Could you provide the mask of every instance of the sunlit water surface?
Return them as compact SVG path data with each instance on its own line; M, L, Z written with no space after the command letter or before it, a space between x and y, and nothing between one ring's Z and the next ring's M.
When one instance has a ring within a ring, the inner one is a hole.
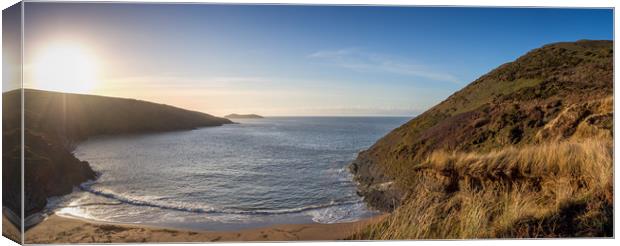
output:
M356 192L356 188L346 167L356 156L358 152L369 147L378 139L407 120L399 117L273 117L275 118L234 120L242 124L232 124L186 131L93 138L80 144L74 152L77 158L87 161L101 175L96 181L85 184L70 195L51 199L48 208L61 215L74 216L104 221L153 225L195 229L228 230L275 224L306 223L330 223L354 221L377 213L366 207Z

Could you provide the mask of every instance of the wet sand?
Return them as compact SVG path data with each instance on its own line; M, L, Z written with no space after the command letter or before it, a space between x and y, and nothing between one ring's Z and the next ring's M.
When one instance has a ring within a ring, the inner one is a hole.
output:
M327 240L343 240L365 226L380 219L383 215L355 222L328 224L304 224L276 225L267 227L234 231L195 231L128 224L106 223L52 215L44 221L30 229L26 233L26 243L119 243L142 242L211 242L226 241L230 242L241 241L304 241Z

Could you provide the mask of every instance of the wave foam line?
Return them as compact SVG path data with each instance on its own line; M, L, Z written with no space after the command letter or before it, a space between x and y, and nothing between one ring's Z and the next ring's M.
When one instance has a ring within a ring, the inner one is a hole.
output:
M283 214L298 213L313 210L337 206L358 204L359 201L332 202L328 204L313 205L296 208L271 210L255 210L251 211L226 209L220 210L212 208L204 209L206 208L196 208L184 206L178 206L167 204L157 204L152 202L124 197L113 193L96 190L91 188L89 183L80 186L81 189L92 194L115 200L127 204L138 206L152 207L156 208L172 210L184 212L204 213L213 214L227 214L250 215L266 215ZM120 205L120 203L109 203L103 204L100 205Z

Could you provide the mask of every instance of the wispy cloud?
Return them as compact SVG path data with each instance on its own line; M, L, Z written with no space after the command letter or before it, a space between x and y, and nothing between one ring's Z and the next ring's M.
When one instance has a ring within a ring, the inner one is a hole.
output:
M217 84L224 85L228 85L236 83L252 83L267 82L271 80L270 78L262 77L255 77L247 76L249 77L235 76L211 77L198 77L164 75L150 76L131 76L125 77L105 78L106 83L111 84L125 84L140 83L146 86L159 85L159 84L167 86L195 86Z
M426 78L432 80L459 83L459 79L452 75L444 72L438 72L426 66L409 61L403 58L377 53L368 52L358 48L347 48L336 50L328 50L318 51L307 56L312 59L318 59L324 61L329 64L359 72L379 72L397 74L401 75Z
M348 107L344 106L334 106L332 107L299 107L294 110L298 115L311 115L334 116L415 116L419 114L425 110L412 107L375 107L353 106ZM276 111L274 114L278 114Z
M222 89L226 89L248 87L256 87L271 82L270 78L262 77L243 77L239 76L207 77L196 77L167 75L151 75L147 76L110 77L102 79L103 82L100 86L102 90L110 91L125 90L133 88L142 88L142 90L155 90L159 89L168 90L185 90L194 91L207 89L212 91Z

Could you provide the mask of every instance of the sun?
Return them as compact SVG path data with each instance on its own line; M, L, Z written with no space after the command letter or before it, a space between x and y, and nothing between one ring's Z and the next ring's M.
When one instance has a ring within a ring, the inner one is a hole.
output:
M51 45L41 52L33 64L33 82L36 89L55 91L78 93L92 93L98 83L98 77L97 64L91 53L83 47L77 44L71 43L60 43Z

